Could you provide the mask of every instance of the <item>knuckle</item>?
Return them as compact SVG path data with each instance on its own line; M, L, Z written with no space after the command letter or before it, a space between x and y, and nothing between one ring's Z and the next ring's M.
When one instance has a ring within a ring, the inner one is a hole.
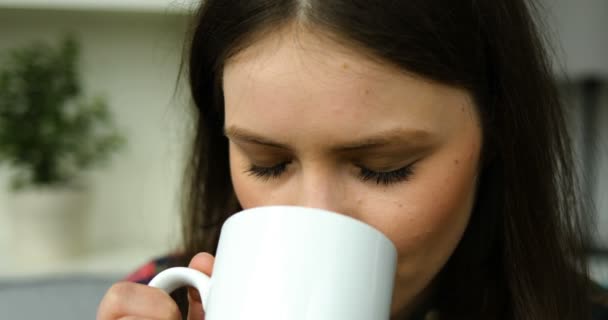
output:
M126 305L125 300L134 292L132 284L124 282L120 282L112 285L108 290L102 299L99 306L97 315L97 319L100 320L113 319L118 316L124 313Z
M112 305L119 305L124 304L126 298L127 299L134 294L135 289L134 284L126 282L119 282L112 285L106 294L106 298L108 302Z

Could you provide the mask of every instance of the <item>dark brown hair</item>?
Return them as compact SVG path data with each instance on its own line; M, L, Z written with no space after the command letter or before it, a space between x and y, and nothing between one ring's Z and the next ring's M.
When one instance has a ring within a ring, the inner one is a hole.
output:
M538 8L529 0L480 1L470 0L447 1L441 0L204 0L197 14L186 63L196 112L196 131L188 177L190 191L183 221L184 245L187 258L202 251L215 253L221 224L239 209L230 179L227 141L223 134L224 117L221 78L226 61L260 36L294 22L312 32L316 30L378 59L437 82L465 89L472 95L482 120L484 137L483 160L475 206L463 239L437 278L433 301L443 319L586 319L588 313L586 270L584 255L585 218L578 198L571 150L560 103L538 26L532 14Z

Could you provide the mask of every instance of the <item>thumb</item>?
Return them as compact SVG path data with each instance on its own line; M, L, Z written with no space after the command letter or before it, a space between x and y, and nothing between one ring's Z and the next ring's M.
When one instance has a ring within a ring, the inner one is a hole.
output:
M188 293L189 307L187 320L204 320L204 313L203 309L201 296L197 290L193 288L189 288ZM194 256L190 262L188 267L199 271L211 277L214 262L214 258L211 254L207 253L199 253Z

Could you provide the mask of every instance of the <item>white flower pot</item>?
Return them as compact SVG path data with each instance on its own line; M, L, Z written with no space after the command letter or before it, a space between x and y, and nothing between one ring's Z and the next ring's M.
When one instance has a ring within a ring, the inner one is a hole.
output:
M16 261L19 265L41 263L56 263L68 260L78 254L84 241L83 226L89 197L86 191L56 188L35 188L12 193L9 197L8 207L12 218L12 247L14 251Z

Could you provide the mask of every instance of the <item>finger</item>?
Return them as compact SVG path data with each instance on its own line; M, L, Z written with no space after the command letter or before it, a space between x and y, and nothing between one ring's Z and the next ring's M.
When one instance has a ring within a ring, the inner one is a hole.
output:
M130 316L141 317L149 319L181 320L181 314L177 305L171 297L166 293L159 289L140 284L125 282L119 282L112 286L101 301L97 315L97 320L108 320L119 319Z
M206 253L199 253L193 257L190 262L188 267L202 272L210 276L211 276L213 270L214 258L211 254L204 252Z
M198 291L193 288L189 288L188 291L189 308L188 315L188 320L200 320L204 319L204 313L203 309L202 300ZM211 276L213 270L214 258L211 254L205 253L199 253L192 258L188 267L202 272L210 276Z
M205 314L201 300L200 296L197 290L193 288L188 288L188 296L189 304L188 315L187 320L204 320Z

